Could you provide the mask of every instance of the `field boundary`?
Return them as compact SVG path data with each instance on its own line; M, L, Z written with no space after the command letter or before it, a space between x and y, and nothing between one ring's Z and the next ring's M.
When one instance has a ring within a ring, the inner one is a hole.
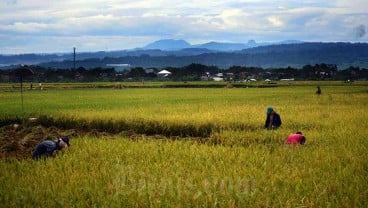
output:
M210 137L216 128L212 123L201 124L195 124L187 123L183 124L140 119L132 120L103 120L99 119L89 120L71 117L54 117L45 115L41 115L36 118L23 119L18 117L6 117L0 119L0 126L10 125L16 123L24 125L31 125L29 126L41 125L47 127L52 127L52 126L63 129L75 129L83 131L87 131L91 130L105 132L113 134L129 131L137 134L156 135L161 135L169 137L196 137L205 138Z

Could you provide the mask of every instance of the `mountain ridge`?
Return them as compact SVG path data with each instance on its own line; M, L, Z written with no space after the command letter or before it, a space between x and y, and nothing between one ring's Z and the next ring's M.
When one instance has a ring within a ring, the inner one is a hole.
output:
M191 46L191 44L184 40L166 39L160 39L162 40L155 41L151 43L150 43L141 49L152 49L169 50L179 50L185 48L190 48Z
M266 42L258 43L254 40L250 40L246 43L232 42L222 42L212 41L200 44L191 44L185 40L179 39L162 39L153 42L139 49L147 49L172 50L180 50L188 48L202 48L215 51L228 51L228 52L241 50L254 47L270 45L289 44L293 44L304 43L304 41L296 40L286 40L278 42Z
M261 46L247 48L240 50L229 50L225 51L203 48L202 44L196 45L192 45L185 41L170 41L176 43L180 46L191 46L188 48L182 48L178 47L174 50L147 49L139 48L132 50L90 52L76 53L77 67L82 66L87 68L100 67L106 67L107 64L113 64L126 63L134 67L179 67L193 63L197 63L207 65L214 65L226 68L234 65L243 66L258 66L266 68L273 67L299 67L309 64L317 64L321 63L336 64L340 68L352 66L361 67L368 67L368 43L330 42L331 43L317 42L302 42L290 40L279 44L260 45L265 43L257 43ZM44 66L56 68L73 68L73 53L67 54L47 54L37 55L37 54L6 56L0 54L0 65L23 64L38 64ZM228 44L221 43L227 47L234 46L238 47L243 45L235 43ZM208 42L207 46L217 46L218 42ZM248 44L256 45L256 41L248 41ZM166 47L164 41L159 43Z

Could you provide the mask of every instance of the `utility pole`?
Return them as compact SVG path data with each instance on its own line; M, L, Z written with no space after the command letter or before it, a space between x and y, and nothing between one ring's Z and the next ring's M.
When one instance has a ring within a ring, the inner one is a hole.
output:
M77 69L76 68L76 49L77 48L73 47L73 70Z

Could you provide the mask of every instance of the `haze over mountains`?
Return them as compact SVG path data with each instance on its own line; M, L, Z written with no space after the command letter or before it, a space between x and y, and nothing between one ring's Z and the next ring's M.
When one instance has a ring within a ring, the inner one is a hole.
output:
M113 51L80 52L77 51L76 59L79 60L94 58L102 58L109 57L116 58L126 56L139 56L143 55L156 56L165 56L169 55L182 56L193 56L206 53L223 52L233 52L255 47L274 44L276 45L281 44L302 43L302 41L285 41L273 43L257 43L253 40L250 40L246 43L209 42L201 44L195 44L193 45L184 40L167 39L163 39L151 43L143 47L134 49ZM8 65L27 64L37 64L45 62L70 60L74 58L72 53L56 53L40 54L32 53L29 54L0 55L0 66Z
M246 43L233 43L211 42L193 45L184 40L165 39L167 40L158 40L143 47L129 50L113 51L85 52L79 53L77 48L77 67L82 66L86 68L101 67L106 67L107 64L128 64L134 67L181 67L192 63L196 63L208 65L214 65L224 68L236 65L241 66L255 66L267 68L278 67L301 67L308 64L317 64L321 63L336 64L340 69L351 66L364 67L368 67L368 43L314 43L291 40L274 43L261 43L251 40ZM29 54L7 55L0 55L0 64L4 66L6 65L27 64L36 64L47 67L64 68L71 68L73 65L73 53L66 54Z
M246 43L239 43L217 42L213 42L213 41L201 44L197 44L193 45L184 40L165 39L163 40L159 40L149 44L141 49L151 49L168 50L170 51L175 50L179 50L189 48L198 48L211 50L216 51L236 51L251 48L260 46L273 45L288 44L303 43L303 41L295 40L289 40L280 42L270 43L256 43L256 41L252 40L250 40Z

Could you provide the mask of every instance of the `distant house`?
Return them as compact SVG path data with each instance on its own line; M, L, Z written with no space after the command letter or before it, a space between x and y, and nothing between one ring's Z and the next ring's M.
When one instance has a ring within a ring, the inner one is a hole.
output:
M287 78L289 79L280 79L280 81L294 81L296 79L292 78Z
M213 80L216 81L224 81L223 77L213 77Z
M171 72L170 72L166 70L160 70L162 71L158 72L158 75L163 77L167 77L167 76L171 75Z
M216 76L219 77L223 77L223 73L217 73Z
M213 78L214 81L224 81L223 74L224 73L217 73Z
M112 67L117 71L125 71L123 70L131 68L131 65L129 64L122 63L124 64L119 63L117 64L106 64L107 67Z
M250 79L246 79L242 82L256 82L257 80L253 78L248 78Z

